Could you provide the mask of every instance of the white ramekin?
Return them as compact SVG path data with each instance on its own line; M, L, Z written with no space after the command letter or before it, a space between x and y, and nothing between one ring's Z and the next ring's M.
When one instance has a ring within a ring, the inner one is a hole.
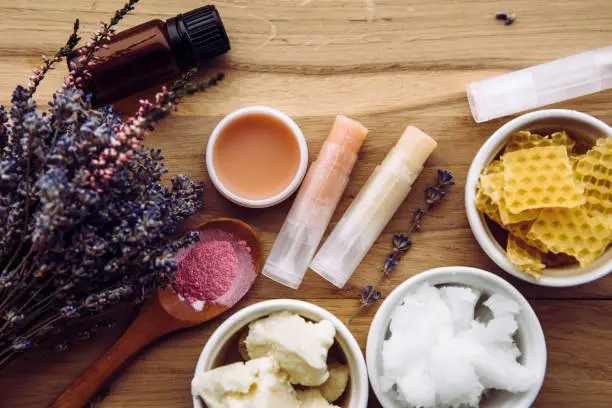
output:
M285 311L293 312L313 321L328 320L336 327L336 340L346 358L346 362L349 366L350 378L349 393L345 403L341 408L366 408L368 400L368 376L364 359L361 349L352 334L342 322L331 313L320 307L307 302L290 299L279 299L261 302L247 307L237 312L226 320L212 335L207 342L199 358L196 368L195 373L209 370L216 367L219 362L217 356L224 351L226 344L236 333L253 321L276 312ZM194 408L205 408L198 398L193 399Z
M516 288L500 277L489 272L474 268L458 266L452 266L428 270L408 279L398 286L384 301L375 315L368 334L366 354L368 372L371 385L383 408L398 408L402 406L390 394L381 390L380 379L383 373L382 364L382 347L390 322L392 313L401 303L407 294L415 290L421 285L427 283L434 285L456 284L468 286L480 290L485 294L501 294L517 302L521 306L521 311L517 318L519 328L517 334L517 344L522 353L521 363L536 371L539 377L537 382L531 389L524 393L513 394L502 392L497 392L483 404L480 408L529 408L539 393L545 377L547 358L547 353L544 335L537 316L527 301Z
M276 109L265 106L252 106L239 109L229 114L220 121L212 132L207 145L206 158L207 169L210 177L217 190L224 196L231 201L242 206L253 208L263 208L272 206L278 204L286 199L294 193L301 183L305 175L308 164L308 150L306 141L302 132L296 123L286 114ZM223 129L233 121L248 114L264 114L272 116L284 122L291 130L298 144L300 152L300 161L298 169L292 182L281 192L275 196L259 200L246 199L237 195L224 186L218 177L214 166L213 153L216 142Z
M478 181L483 169L501 152L511 134L517 131L543 128L565 130L573 137L593 143L597 138L612 136L612 128L602 121L584 113L571 110L552 109L537 111L523 115L507 123L496 131L483 145L473 160L467 176L465 192L465 202L468 220L471 228L477 241L488 256L501 268L512 275L525 281L544 286L565 287L578 285L593 281L606 275L612 271L612 252L610 248L596 261L586 268L571 266L560 268L546 268L544 276L538 281L522 273L511 264L506 257L505 250L493 236L483 216L477 210L475 200Z

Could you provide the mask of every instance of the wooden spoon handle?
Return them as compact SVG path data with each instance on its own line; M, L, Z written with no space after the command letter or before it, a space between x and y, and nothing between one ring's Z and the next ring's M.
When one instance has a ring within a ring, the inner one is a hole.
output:
M112 348L107 351L102 357L91 366L65 391L51 404L50 408L82 408L94 397L104 383L108 381L116 371L122 367L126 362L138 352L153 341L163 335L184 326L182 322L175 320L164 311L157 301L157 297L153 297L144 304L140 313L129 327Z

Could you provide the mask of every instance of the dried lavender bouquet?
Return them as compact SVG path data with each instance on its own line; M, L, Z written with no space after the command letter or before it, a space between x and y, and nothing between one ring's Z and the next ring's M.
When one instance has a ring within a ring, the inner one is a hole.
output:
M142 100L138 111L125 122L109 107L93 109L83 86L95 61L94 53L114 31L114 27L134 6L137 0L131 0L107 23L103 23L80 52L78 65L73 65L61 88L50 101L46 112L37 112L37 104L33 97L40 82L53 66L67 56L79 44L78 19L67 43L51 58L43 57L42 66L36 68L27 87L16 87L9 109L0 106L0 369L21 353L36 346L52 334L66 335L67 329L121 306L140 302L158 288L169 285L177 268L173 255L179 248L191 243L196 237L190 234L177 239L180 222L199 208L202 185L180 175L173 178L171 188L164 187L159 181L166 170L159 150L145 150L142 144L145 134L175 109L179 97L216 85L217 77L205 84L193 84L190 73L170 89L163 88L153 102Z

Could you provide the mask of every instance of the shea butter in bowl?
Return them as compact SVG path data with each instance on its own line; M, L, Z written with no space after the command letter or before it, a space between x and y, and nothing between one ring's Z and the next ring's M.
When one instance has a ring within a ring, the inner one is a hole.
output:
M419 274L405 281L386 298L375 315L368 334L366 354L368 373L373 390L384 408L408 408L414 406L430 408L457 406L488 408L529 408L538 394L545 376L547 356L544 334L535 313L525 298L511 285L497 275L475 268L455 266L433 269Z
M206 163L210 178L219 192L232 202L247 207L260 208L273 206L285 200L295 192L304 178L308 163L308 153L306 141L299 127L289 116L278 110L267 106L251 106L234 111L221 120L212 133L207 145Z
M322 308L307 302L287 299L260 302L240 310L225 321L208 340L198 360L192 385L194 408L215 408L227 406L233 397L243 403L247 400L255 406L292 408L311 407L367 408L368 398L368 383L366 366L362 353L354 337L338 318Z
M471 164L466 182L465 199L468 220L475 237L486 254L502 269L518 278L538 285L561 287L580 285L601 278L612 271L612 144L612 128L600 120L584 113L568 110L552 109L528 113L510 121L495 132L483 145Z

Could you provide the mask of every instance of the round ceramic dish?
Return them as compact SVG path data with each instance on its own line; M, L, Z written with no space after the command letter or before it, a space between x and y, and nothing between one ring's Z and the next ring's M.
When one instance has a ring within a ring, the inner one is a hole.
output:
M509 122L496 131L484 144L475 157L468 172L465 191L465 202L468 220L477 241L488 256L501 268L517 278L542 286L565 287L583 284L601 278L612 271L612 251L611 247L596 261L585 269L575 265L558 268L546 268L543 277L538 281L522 273L507 260L505 250L494 237L483 216L477 210L475 200L478 181L483 169L500 154L511 134L521 130L530 130L536 132L540 130L566 130L571 137L580 142L585 142L592 145L598 138L612 136L612 128L600 120L587 114L570 110L553 109L537 111L523 115Z
M481 406L481 408L529 408L538 394L543 382L546 370L547 354L544 336L540 323L534 311L520 292L502 278L489 272L474 268L457 266L434 269L421 273L407 280L397 287L384 301L375 315L368 334L366 354L368 373L373 390L384 408L404 408L399 403L390 393L382 391L379 381L383 373L381 356L383 342L389 326L392 314L408 293L412 292L421 285L427 283L434 285L457 284L467 286L480 290L485 294L501 294L517 302L521 306L521 311L517 318L519 327L516 338L517 344L522 353L520 360L522 364L534 370L539 376L537 384L531 389L524 393L514 394L498 391L491 394Z
M301 183L305 175L308 164L308 150L306 141L302 132L298 126L289 116L278 110L267 106L254 106L239 109L229 114L220 121L212 132L207 145L206 158L207 169L213 183L218 191L229 200L235 203L246 207L255 208L263 208L272 206L278 204L286 199L294 193ZM224 186L218 177L214 166L213 153L216 142L223 129L228 126L231 122L241 117L250 114L264 114L272 116L285 123L291 130L298 144L300 152L300 164L293 180L284 190L275 196L259 200L255 200L243 198L237 195Z
M276 312L287 311L294 313L313 321L329 320L336 329L336 340L348 364L350 373L350 381L342 408L366 408L368 400L368 379L366 367L362 352L354 337L342 322L331 313L322 308L307 302L289 299L277 299L258 303L245 308L239 311L226 320L213 334L207 342L199 358L196 368L195 373L209 370L223 364L223 360L229 345L238 333L251 322ZM203 403L197 398L193 399L194 408L204 408Z

